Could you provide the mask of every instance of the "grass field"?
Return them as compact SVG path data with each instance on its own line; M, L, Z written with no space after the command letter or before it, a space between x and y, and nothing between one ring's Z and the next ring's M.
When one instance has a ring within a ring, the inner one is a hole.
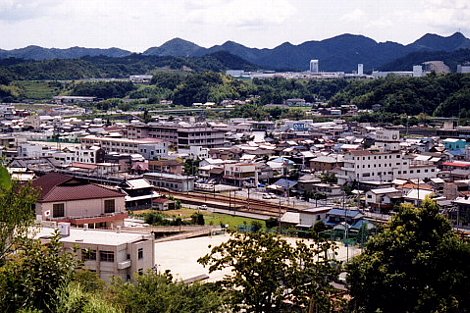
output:
M199 210L199 214L200 213L204 215L205 223L207 225L213 225L228 224L230 230L237 230L239 226L244 224L251 225L255 221L260 221L255 219L242 217L238 216L234 216L226 214L208 212L208 211ZM184 220L190 218L193 214L198 212L198 210L186 208L181 208L183 209L175 210L164 211L158 212L168 217L179 217ZM147 210L145 211L139 211L133 212L136 214L142 214L151 210ZM265 227L265 222L261 221L263 228Z
M13 83L20 88L22 93L22 96L28 99L39 100L46 99L50 99L59 93L61 89L53 85L53 83L44 81L17 81Z

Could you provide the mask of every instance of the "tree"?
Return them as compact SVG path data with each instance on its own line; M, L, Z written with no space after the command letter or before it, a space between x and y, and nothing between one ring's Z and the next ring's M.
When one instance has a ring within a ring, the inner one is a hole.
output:
M160 274L153 272L148 272L143 275L138 277L136 282L125 282L116 279L111 287L112 297L111 295L112 302L123 308L124 312L133 313L152 313L156 312L173 313L189 313L226 312L224 305L224 298L220 289L215 285L211 283L186 285L182 282L174 282L172 276L168 273Z
M15 312L21 308L32 308L48 312L55 312L53 305L53 301L56 297L56 293L61 287L66 285L71 281L74 271L78 266L78 262L72 253L63 251L63 246L59 241L60 237L58 231L50 238L49 244L45 245L38 240L24 238L16 246L15 254L10 254L4 266L0 268L0 312Z
M256 312L281 312L292 309L300 309L318 305L319 312L326 312L332 290L330 283L335 274L336 266L326 258L327 250L334 250L334 246L324 241L318 241L310 245L300 242L293 246L279 236L263 232L251 232L247 233L234 233L229 241L213 248L209 254L199 259L198 262L205 266L209 266L210 272L232 267L232 275L225 277L222 284L232 294L230 301L233 311Z
M353 312L470 312L470 243L458 237L454 232L449 222L444 216L440 215L438 206L431 199L426 199L420 208L408 204L401 207L384 232L370 239L363 253L354 259L347 267L349 275L350 292L353 298L351 304Z
M5 168L0 165L0 266L4 265L7 257L14 249L16 243L22 238L26 236L29 226L31 226L34 220L34 210L32 209L37 197L37 193L30 184L21 186L18 181L12 181L9 174Z

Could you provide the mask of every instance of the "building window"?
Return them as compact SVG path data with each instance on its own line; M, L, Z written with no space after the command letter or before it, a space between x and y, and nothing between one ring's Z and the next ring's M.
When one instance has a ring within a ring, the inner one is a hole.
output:
M81 250L82 256L82 260L85 261L96 260L96 250L88 249L83 249Z
M144 257L143 252L143 248L139 248L138 251L138 259L143 259L143 255Z
M113 199L109 199L111 200L104 200L104 213L114 213L115 211L115 200Z
M52 217L55 218L65 217L65 204L63 203L56 203L58 204L53 204Z
M112 251L100 251L100 261L103 262L114 262L114 252Z

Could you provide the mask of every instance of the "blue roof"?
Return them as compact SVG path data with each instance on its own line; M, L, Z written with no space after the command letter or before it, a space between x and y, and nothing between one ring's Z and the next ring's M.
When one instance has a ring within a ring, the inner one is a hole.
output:
M371 229L375 228L375 225L374 225L370 222L366 220L361 220L363 219L359 220L350 227L353 229L357 229L357 230L361 229L365 224L366 229Z
M455 156L460 156L465 155L465 150L463 149L456 149L458 150L453 150L449 151L449 153Z
M279 157L271 161L274 162L279 163L283 163L285 162L290 165L296 164L294 162L286 158L282 157Z
M297 185L297 181L295 181L287 179L281 178L272 185L275 185L280 186L285 189L291 188L296 185Z
M362 213L358 210L346 209L338 208L334 208L329 211L328 211L327 215L344 216L352 218L355 218L362 217Z

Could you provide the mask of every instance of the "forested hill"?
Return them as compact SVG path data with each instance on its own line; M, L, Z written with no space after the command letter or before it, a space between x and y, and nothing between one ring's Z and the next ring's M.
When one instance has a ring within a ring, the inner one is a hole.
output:
M36 61L10 58L0 60L0 75L3 80L68 80L92 78L126 78L130 75L141 74L150 74L157 69L161 68L194 71L198 72L205 71L221 71L232 68L238 68L248 70L252 70L257 67L244 60L227 52L219 52L201 57L146 56L134 54L127 56L118 58L101 56L89 57L85 57L78 59L60 59Z
M414 52L409 54L404 57L395 60L387 64L380 68L380 70L387 71L406 71L411 69L414 65L421 64L428 61L442 61L449 67L452 72L456 72L457 65L465 63L470 61L470 49L460 49L455 51L424 51Z

